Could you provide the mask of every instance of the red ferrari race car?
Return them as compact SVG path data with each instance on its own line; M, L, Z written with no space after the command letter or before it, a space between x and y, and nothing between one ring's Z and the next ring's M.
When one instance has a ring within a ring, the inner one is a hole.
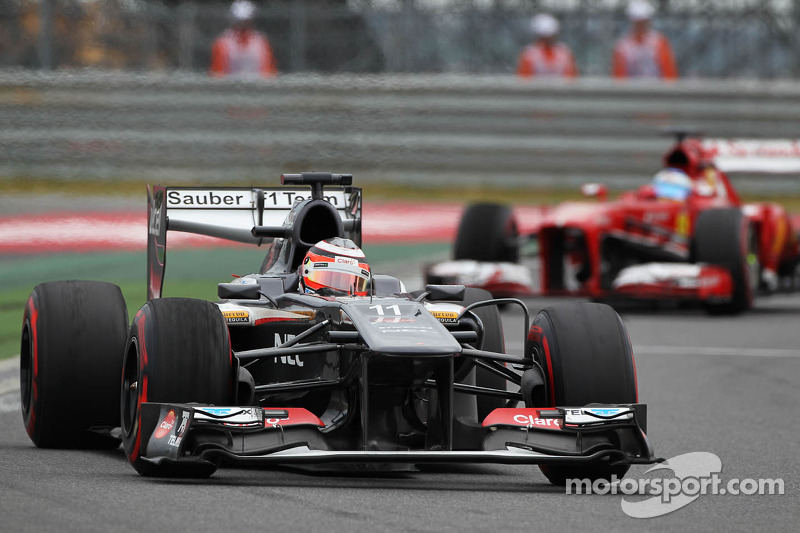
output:
M427 283L456 283L488 290L496 297L535 295L553 296L570 295L590 297L599 300L628 299L651 300L669 299L701 302L711 313L737 313L752 307L754 294L795 285L799 253L797 230L783 206L775 203L743 204L724 171L800 172L800 144L790 141L736 141L703 139L680 132L675 145L664 156L663 167L648 184L608 201L606 187L599 184L584 184L580 190L592 200L563 203L545 212L539 223L520 232L521 225L509 206L483 203L469 206L461 219L454 248L454 260L425 267ZM533 264L520 264L521 252L533 242ZM539 283L532 281L537 270Z

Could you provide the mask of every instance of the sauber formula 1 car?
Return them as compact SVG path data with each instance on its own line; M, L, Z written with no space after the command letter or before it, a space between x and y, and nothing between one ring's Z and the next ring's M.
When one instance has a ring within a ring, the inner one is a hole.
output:
M361 193L349 175L306 173L282 176L286 188L149 188L148 301L128 325L122 293L115 285L84 280L41 283L32 292L24 314L21 353L22 412L28 435L40 447L116 447L121 440L130 463L141 475L206 477L221 464L248 465L413 465L425 463L479 463L538 464L554 484L571 477L598 479L623 474L631 465L656 461L646 434L646 406L639 403L632 348L623 322L608 305L575 303L543 309L530 323L527 310L518 299L493 300L484 290L433 284L409 294L397 278L372 273L367 296L324 296L298 293L298 269L307 251L320 240L337 237L360 241ZM161 298L167 231L186 231L256 244L272 240L260 271L218 286L218 303L182 298ZM524 353L506 354L498 304L520 305L524 312Z
M510 207L494 204L478 204L467 207L459 225L452 261L426 266L425 276L428 283L456 283L486 289L495 296L562 295L586 296L598 300L631 299L651 300L668 299L701 302L711 313L737 313L752 307L754 293L795 285L799 253L797 231L783 207L774 203L743 204L723 169L800 173L800 146L787 142L738 142L689 138L679 132L677 142L664 156L664 170L655 176L654 182L608 202L606 188L599 184L584 184L582 192L596 200L564 203L544 213L543 222L520 236L519 225ZM534 265L520 265L520 249L534 240L539 246ZM531 267L538 267L539 283L533 283Z

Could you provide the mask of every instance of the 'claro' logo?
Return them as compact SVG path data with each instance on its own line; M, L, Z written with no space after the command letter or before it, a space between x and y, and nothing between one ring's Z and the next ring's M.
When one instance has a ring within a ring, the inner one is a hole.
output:
M549 418L538 418L531 415L518 414L513 417L515 423L526 426L532 426L557 428L561 428L561 419Z
M175 424L176 419L176 415L174 410L170 410L164 418L159 424L157 428L154 433L154 438L160 439L164 437L171 431Z

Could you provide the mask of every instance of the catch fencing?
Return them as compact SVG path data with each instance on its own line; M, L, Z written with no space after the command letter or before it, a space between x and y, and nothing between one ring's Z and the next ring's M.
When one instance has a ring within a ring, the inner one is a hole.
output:
M394 182L411 186L452 185L456 197L459 185L518 186L573 186L588 180L605 182L614 189L643 183L659 168L661 154L672 141L658 133L665 126L694 126L714 137L800 138L800 82L749 81L618 82L607 79L582 78L573 82L519 80L511 76L461 75L288 75L269 80L235 81L180 74L143 75L88 72L44 74L21 70L0 73L0 179L35 177L57 179L149 180L165 183L274 183L280 173L310 170L354 173L357 183ZM739 187L753 192L767 189L800 192L798 176L738 176Z
M315 72L513 73L520 49L533 39L528 20L535 14L544 11L554 14L561 23L560 39L573 49L581 76L610 75L613 42L629 30L624 10L629 0L253 0L259 7L255 22L256 28L269 34L281 73ZM161 70L208 71L212 40L229 25L228 0L0 0L0 66L51 69L78 68L105 68L146 71ZM651 0L657 10L652 24L671 40L682 78L721 78L800 79L800 0Z

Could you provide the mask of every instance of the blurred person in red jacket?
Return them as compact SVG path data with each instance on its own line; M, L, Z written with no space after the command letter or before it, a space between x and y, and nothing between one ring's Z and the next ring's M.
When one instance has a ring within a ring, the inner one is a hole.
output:
M548 14L542 13L532 18L530 24L532 30L536 38L535 42L525 47L520 54L518 62L517 75L521 77L567 77L572 78L578 75L573 55L569 47L557 41L559 26L558 20Z
M230 10L231 26L214 41L212 49L210 73L215 76L253 77L257 76L270 77L277 75L278 71L269 41L266 36L253 28L253 21L256 11L255 5L247 0L236 0L231 5Z
M626 13L631 23L631 30L629 34L618 40L615 46L613 56L613 75L617 78L652 78L675 79L679 76L669 40L663 35L650 27L650 23L655 11L651 4L644 0L632 0L628 5Z

